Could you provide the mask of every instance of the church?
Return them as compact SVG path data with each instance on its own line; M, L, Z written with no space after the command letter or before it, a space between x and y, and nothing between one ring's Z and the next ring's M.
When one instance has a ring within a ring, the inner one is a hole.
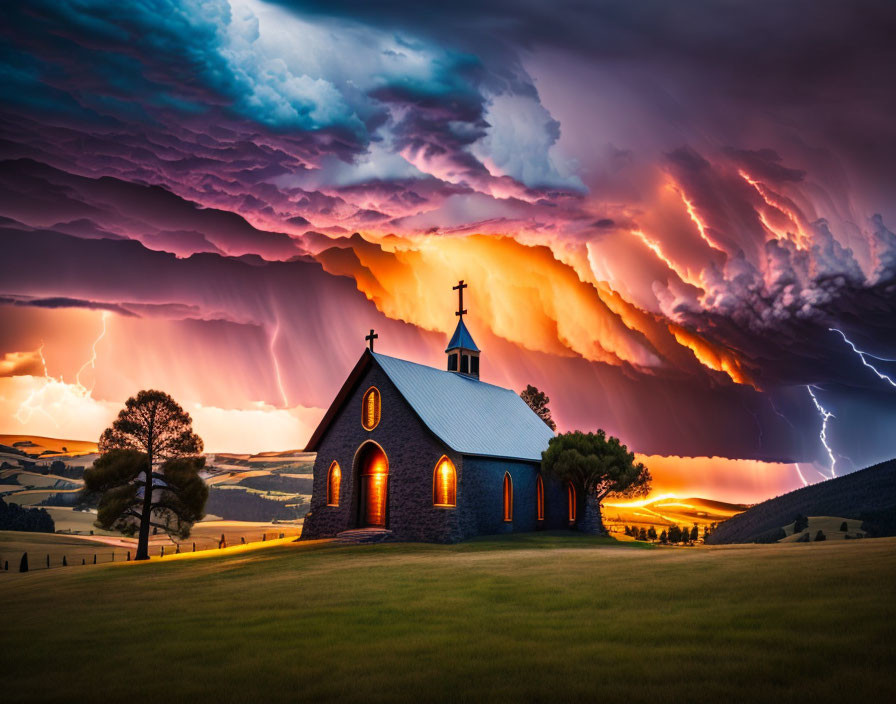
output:
M361 529L379 539L452 543L480 535L562 528L575 525L577 504L574 487L562 485L541 475L541 455L554 433L514 391L480 381L481 353L464 322L463 290L468 286L461 281L455 288L459 293L459 321L446 349L445 370L373 352L375 331L366 337L369 343L309 441L306 451L316 452L310 510L305 519L302 539L325 538Z

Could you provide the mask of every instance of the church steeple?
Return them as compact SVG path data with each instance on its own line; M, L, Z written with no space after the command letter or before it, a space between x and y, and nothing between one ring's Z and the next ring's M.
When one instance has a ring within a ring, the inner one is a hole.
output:
M479 361L480 351L464 323L463 316L467 312L463 307L463 290L468 287L462 279L453 289L458 291L459 297L458 311L456 313L459 319L456 329L445 351L447 355L447 370L479 379Z

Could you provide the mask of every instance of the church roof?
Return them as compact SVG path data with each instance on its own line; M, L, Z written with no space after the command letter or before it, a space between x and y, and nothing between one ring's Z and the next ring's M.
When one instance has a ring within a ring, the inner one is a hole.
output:
M306 451L314 451L345 400L372 361L378 364L429 430L451 449L461 454L538 461L554 433L514 391L483 382L477 379L392 357L366 351L309 442Z
M471 335L465 325L461 316L457 327L445 351L447 352L453 349L461 348L472 351L479 352L479 349L476 345Z

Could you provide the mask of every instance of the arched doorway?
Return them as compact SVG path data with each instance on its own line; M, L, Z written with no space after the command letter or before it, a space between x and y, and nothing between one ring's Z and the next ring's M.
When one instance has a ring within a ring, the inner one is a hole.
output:
M387 523L388 467L388 460L384 451L379 445L373 442L367 442L359 449L357 464L360 480L360 491L359 523L361 527L385 527Z

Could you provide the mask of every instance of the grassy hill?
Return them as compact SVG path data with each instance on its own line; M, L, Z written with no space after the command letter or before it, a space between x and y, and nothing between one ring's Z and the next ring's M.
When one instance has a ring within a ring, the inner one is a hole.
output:
M796 515L853 519L861 519L870 524L872 533L877 525L876 534L894 534L889 530L896 507L896 459L840 477L806 487L758 504L720 525L708 540L712 544L741 543L762 541L779 529L794 522Z
M100 701L157 702L432 701L808 702L885 701L895 698L896 602L889 598L896 575L896 540L695 549L635 549L590 536L536 534L474 541L454 546L407 544L343 547L319 543L296 543L220 556L81 567L0 576L4 653L2 688L5 701L65 701L75 696Z

